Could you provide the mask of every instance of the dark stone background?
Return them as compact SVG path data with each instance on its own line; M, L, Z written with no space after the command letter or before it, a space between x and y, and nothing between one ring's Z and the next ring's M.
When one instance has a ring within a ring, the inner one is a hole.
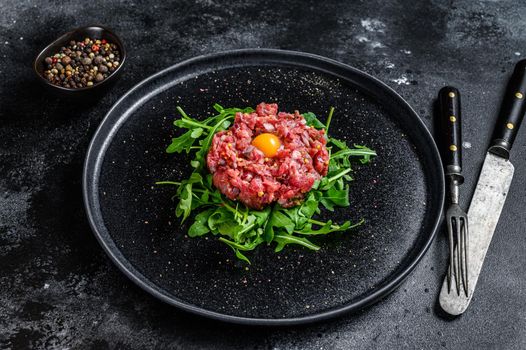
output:
M214 322L186 315L157 301L132 284L111 263L93 237L85 217L81 196L81 165L90 139L107 110L124 92L149 75L188 57L235 48L262 47L291 49L315 53L342 61L372 74L389 84L411 103L430 127L433 123L432 102L441 85L455 84L463 94L466 185L462 188L464 205L471 195L497 113L504 85L515 64L526 52L526 7L517 1L388 1L301 1L249 1L227 2L204 0L182 2L118 1L31 1L6 0L0 1L0 240L0 349L50 348L135 349L163 348L186 349L301 349L398 348L526 349L526 220L523 212L526 205L526 131L518 137L512 156L517 172L473 301L465 315L456 319L446 319L435 302L445 270L447 244L442 232L416 270L394 294L359 314L320 324L290 328L247 328ZM129 53L123 76L108 92L96 98L72 102L46 94L34 78L30 62L46 44L70 28L93 23L108 25L123 37Z

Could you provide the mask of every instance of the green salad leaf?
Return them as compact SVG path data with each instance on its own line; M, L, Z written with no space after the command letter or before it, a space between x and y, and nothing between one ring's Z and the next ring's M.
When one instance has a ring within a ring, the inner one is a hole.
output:
M303 202L293 208L284 208L276 203L261 210L250 209L241 203L232 201L223 196L212 184L212 176L206 167L206 156L215 133L227 129L232 123L237 112L250 113L255 111L251 108L224 108L217 103L213 107L218 113L202 121L189 117L181 107L176 107L181 117L173 122L177 128L186 130L181 136L175 137L166 149L167 153L193 153L193 158L190 163L194 170L189 177L180 181L159 181L157 185L169 185L178 186L175 195L178 199L175 214L184 221L191 217L193 221L188 230L188 237L198 237L209 234L215 236L233 250L237 258L250 264L250 261L245 254L263 243L269 244L276 243L275 252L281 251L286 245L295 244L315 251L321 248L310 241L311 237L349 230L363 223L363 219L354 224L349 221L338 224L330 220L325 222L314 219L323 209L333 211L338 207L350 207L349 182L353 180L352 176L351 159L356 158L362 164L369 163L376 152L362 145L347 146L345 142L328 136L327 134L334 111L331 107L327 120L323 124L313 112L302 113L307 125L319 129L324 129L327 137L327 146L330 152L329 170L327 175L315 183L311 191L305 195Z

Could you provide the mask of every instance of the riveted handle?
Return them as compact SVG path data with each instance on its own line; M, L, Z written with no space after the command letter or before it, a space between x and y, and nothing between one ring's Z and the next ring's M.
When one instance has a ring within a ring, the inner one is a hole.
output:
M526 59L518 62L516 65L507 87L506 93L503 100L499 116L494 132L492 142L489 151L504 158L508 159L514 141L526 111Z
M445 170L445 175L452 176L461 184L464 179L462 173L462 152L461 109L460 94L457 88L446 86L439 91L439 97L440 115L444 138L443 162Z

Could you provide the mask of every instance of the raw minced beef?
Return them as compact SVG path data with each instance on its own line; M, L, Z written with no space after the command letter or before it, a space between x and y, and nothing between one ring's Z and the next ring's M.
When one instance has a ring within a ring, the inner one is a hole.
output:
M237 113L233 125L227 130L219 132L214 136L207 158L207 165L213 176L213 184L227 197L232 200L238 200L254 209L261 209L276 201L285 208L299 204L305 195L312 187L314 182L327 174L329 159L324 131L306 125L304 117L297 111L293 114L284 112L278 112L278 105L262 103L257 106L255 113ZM281 145L276 155L271 158L266 158L262 151L251 145L252 140L261 133L270 133L279 137Z

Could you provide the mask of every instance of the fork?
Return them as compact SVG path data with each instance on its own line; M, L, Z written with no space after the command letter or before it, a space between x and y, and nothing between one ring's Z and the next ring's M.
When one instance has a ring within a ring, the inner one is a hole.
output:
M447 86L440 90L439 94L440 116L442 122L445 140L443 155L443 161L445 174L448 179L450 192L450 205L446 213L446 219L448 235L450 260L447 277L448 283L448 293L451 293L453 276L454 278L456 287L457 295L461 294L461 284L467 298L468 294L468 241L469 237L468 226L468 219L466 214L459 205L459 186L465 181L462 172L461 118L460 99L460 95L459 90L453 87Z

